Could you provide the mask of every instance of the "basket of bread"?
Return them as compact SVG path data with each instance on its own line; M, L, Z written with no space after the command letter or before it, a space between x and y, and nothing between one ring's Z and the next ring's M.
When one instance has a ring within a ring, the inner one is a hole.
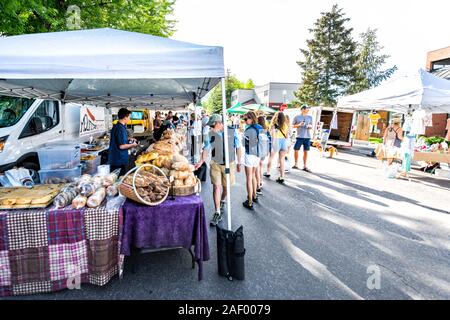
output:
M172 182L171 194L179 196L186 196L201 192L201 183L194 174L195 169L194 166L189 164L186 158L182 156L176 156L170 172L170 179Z
M119 185L119 190L122 195L136 202L150 206L156 206L162 203L166 200L169 193L170 184L169 180L161 169L153 165L145 164L131 170L124 176Z

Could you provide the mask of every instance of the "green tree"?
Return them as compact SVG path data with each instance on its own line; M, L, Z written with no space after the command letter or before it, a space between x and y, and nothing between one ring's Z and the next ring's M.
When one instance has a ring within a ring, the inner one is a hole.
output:
M212 90L207 99L204 103L204 107L211 113L221 113L222 109L222 92L221 83L220 83ZM227 108L231 108L231 96L232 92L238 89L247 89L246 87L249 82L254 83L250 80L245 84L239 80L236 76L231 75L226 78L225 83L227 104Z
M76 29L87 29L107 27L167 37L173 34L176 21L169 18L172 14L175 0L67 0L0 0L0 34L7 35L15 35L27 33L49 32Z
M397 65L384 70L381 68L385 65L386 61L390 56L386 54L381 54L383 48L379 43L377 39L376 29L369 29L360 35L360 41L358 44L357 51L358 57L356 65L357 69L357 75L355 83L351 86L350 92L355 93L378 86L383 81L390 77L397 69Z
M245 83L244 88L245 89L254 89L255 86L253 81L254 80L250 79Z
M307 103L311 105L316 105L335 106L338 97L349 92L351 84L355 81L356 75L356 63L357 59L356 50L357 45L351 35L353 29L346 26L349 20L338 6L334 5L330 11L321 13L321 17L316 21L313 28L309 30L312 35L312 39L307 40L307 49L301 49L304 59L301 61L297 62L302 70L302 84L296 94L297 98L303 103Z

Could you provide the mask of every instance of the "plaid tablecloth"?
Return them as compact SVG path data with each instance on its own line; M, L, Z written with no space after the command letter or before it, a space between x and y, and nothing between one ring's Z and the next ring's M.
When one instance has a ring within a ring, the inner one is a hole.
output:
M101 286L106 284L109 280L119 272L119 266L122 262L120 255L120 232L123 220L122 209L108 211L105 206L94 209L84 209L78 210L66 209L58 210L54 209L17 211L0 211L0 296L21 295L56 291L68 288L72 288L82 283L89 283Z

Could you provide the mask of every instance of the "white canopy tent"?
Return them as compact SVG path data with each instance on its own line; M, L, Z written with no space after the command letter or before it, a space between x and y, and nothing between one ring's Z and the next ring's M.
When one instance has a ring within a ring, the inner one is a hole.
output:
M420 107L432 113L450 113L450 81L436 76L421 69L416 73L397 77L389 80L375 88L361 92L357 94L344 97L338 101L338 108L358 110L381 110L392 111L402 113L407 113L410 107L416 108Z
M105 28L88 30L23 35L10 37L0 37L0 95L4 95L100 105L108 107L123 106L136 106L157 109L175 109L184 108L200 99L220 81L225 92L223 47L203 46L149 35ZM228 192L228 229L231 230L231 198ZM224 138L225 144L226 171L229 172L228 140ZM227 119L225 98L223 101L223 115L225 124ZM228 172L227 185L231 184ZM228 129L225 125L225 137Z
M124 105L153 106L160 108L179 108L202 97L224 77L223 48L197 45L149 35L105 28L101 29L23 35L0 38L0 94L46 99L55 99L70 102L92 102L99 105L112 106Z

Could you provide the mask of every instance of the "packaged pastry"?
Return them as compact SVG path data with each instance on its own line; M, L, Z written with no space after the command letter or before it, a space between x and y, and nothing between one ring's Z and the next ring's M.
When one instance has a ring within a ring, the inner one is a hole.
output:
M99 176L95 176L93 179L93 182L95 189L96 190L102 187L103 185L103 177Z
M72 202L72 204L73 208L78 209L84 208L86 205L87 201L87 197L80 195L78 195Z
M82 196L89 197L95 193L96 187L94 183L88 182L90 183L85 183L80 186L80 193Z
M109 198L110 197L115 197L119 193L117 185L112 185L108 187L107 186L106 193Z
M112 186L117 180L118 178L117 174L113 172L108 175L106 175L103 179L103 186L106 187Z
M91 208L94 208L99 207L105 198L106 196L106 192L105 188L101 187L103 188L98 189L92 196L88 198L87 202L87 206Z
M75 198L77 196L77 192L75 188L73 187L66 187L57 195L53 202L56 208L63 208L67 206L72 203L72 202Z

